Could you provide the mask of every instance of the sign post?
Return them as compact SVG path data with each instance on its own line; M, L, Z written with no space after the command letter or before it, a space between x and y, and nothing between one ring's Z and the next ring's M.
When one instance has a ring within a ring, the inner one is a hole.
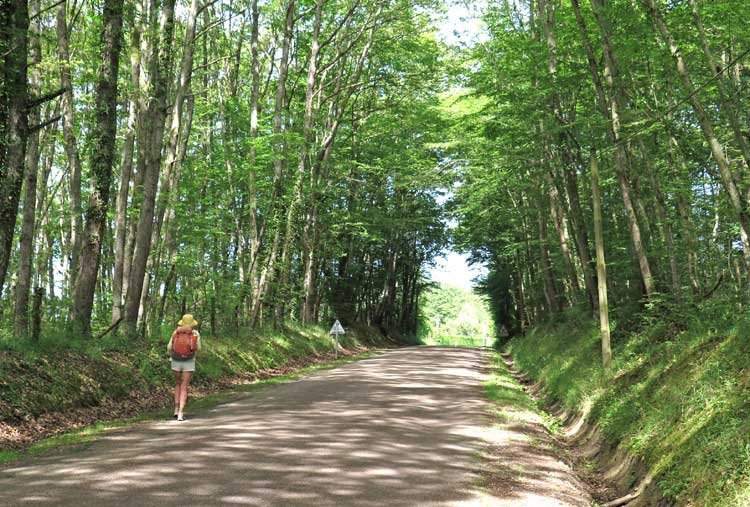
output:
M339 335L345 334L345 331L338 319L337 319L333 325L329 333L335 336L335 358L338 359L339 339Z

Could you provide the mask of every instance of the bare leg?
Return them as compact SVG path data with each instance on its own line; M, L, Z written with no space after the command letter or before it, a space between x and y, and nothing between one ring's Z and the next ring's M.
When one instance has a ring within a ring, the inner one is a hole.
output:
M175 379L174 402L174 414L178 414L178 409L180 401L181 385L182 381L181 377L183 372L173 370L174 375Z
M183 371L182 374L182 379L180 387L181 389L179 402L178 417L182 416L184 411L184 407L186 403L188 392L188 387L192 373L193 372Z

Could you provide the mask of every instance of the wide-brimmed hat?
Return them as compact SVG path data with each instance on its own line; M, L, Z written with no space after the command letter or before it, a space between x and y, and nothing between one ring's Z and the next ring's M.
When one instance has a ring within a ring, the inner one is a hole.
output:
M194 327L198 325L198 321L193 318L193 315L189 314L185 314L178 323L178 326L189 326Z

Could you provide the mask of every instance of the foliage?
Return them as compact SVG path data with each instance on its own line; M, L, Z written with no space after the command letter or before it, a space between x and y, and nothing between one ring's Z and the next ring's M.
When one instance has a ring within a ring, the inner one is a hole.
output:
M475 346L479 345L488 346L494 339L495 335L494 326L487 310L487 301L469 290L449 285L440 285L425 292L420 305L420 326L418 335L423 343L430 345L436 344L454 346Z

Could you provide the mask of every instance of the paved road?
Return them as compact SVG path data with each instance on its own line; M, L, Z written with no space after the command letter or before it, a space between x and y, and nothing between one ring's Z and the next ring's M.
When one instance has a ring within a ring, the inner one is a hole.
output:
M520 497L517 483L506 499L479 491L480 455L487 446L488 419L480 381L486 372L487 352L471 349L419 348L394 351L285 384L269 387L180 423L174 421L154 422L112 432L84 447L0 468L0 505L102 506L106 505L369 506L429 506L514 505ZM571 505L551 495L549 505Z

